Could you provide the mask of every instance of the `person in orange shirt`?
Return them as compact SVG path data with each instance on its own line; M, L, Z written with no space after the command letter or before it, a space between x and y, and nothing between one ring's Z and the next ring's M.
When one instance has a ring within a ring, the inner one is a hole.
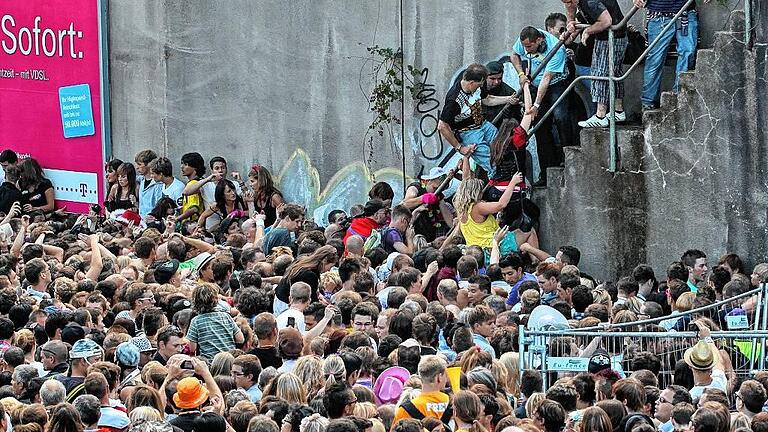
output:
M447 425L452 417L452 412L449 395L442 392L448 382L446 371L447 365L443 359L435 355L427 355L422 358L418 366L418 374L422 381L422 391L418 396L401 404L397 409L392 424L392 428L401 420L409 418L420 420L426 417L435 417Z

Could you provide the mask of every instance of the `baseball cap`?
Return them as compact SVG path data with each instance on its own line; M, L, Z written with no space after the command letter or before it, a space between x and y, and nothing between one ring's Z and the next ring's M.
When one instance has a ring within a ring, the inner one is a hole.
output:
M588 372L593 374L597 373L602 370L611 368L611 360L610 356L606 350L602 349L597 349L590 358L588 365Z
M125 366L132 367L137 367L139 363L140 355L140 351L138 347L131 342L123 342L118 345L116 349L115 354L116 362Z
M169 282L177 272L179 268L179 263L176 259L173 259L163 262L156 267L154 273L155 281L160 284L165 284Z
M101 347L94 341L90 339L81 339L74 343L70 351L69 355L70 359L78 359L94 357L99 355L103 355L103 351Z
M440 167L434 167L430 169L429 173L425 174L420 177L421 180L433 180L444 176L448 173L444 168Z
M140 352L148 352L156 350L152 345L148 338L142 335L143 336L138 336L131 339L131 343L137 347Z
M86 333L84 328L77 324L72 324L70 323L64 327L61 331L61 340L66 343L73 345L78 341L85 338Z

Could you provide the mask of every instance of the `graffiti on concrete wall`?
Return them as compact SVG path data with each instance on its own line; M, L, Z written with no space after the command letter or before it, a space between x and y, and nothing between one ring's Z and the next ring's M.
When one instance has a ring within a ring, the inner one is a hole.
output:
M371 172L361 160L345 166L335 173L325 186L321 185L319 173L306 152L298 148L291 156L280 171L276 181L287 201L303 204L318 224L325 226L329 212L337 208L348 212L353 205L364 203L368 198L367 194L375 181L385 181L391 185L395 193L394 203L402 201L403 181L402 171L397 168L386 168ZM430 82L429 69L424 67L420 80L420 84L413 94L413 112L410 130L410 138L415 178L437 166L452 168L461 157L443 138L438 131L438 124L441 112L442 102L434 82ZM464 69L462 66L453 76L447 87L448 89ZM517 82L508 78L505 72L504 81L516 87ZM453 185L450 189L454 190L459 185Z
M353 162L336 172L323 189L321 186L319 173L304 150L297 148L280 171L276 181L286 200L304 205L308 212L319 225L327 225L327 216L333 209L341 209L349 212L350 208L354 205L366 202L368 198L367 194L374 183L373 179L390 183L395 193L394 202L402 201L403 182L402 171L394 168L384 168L371 173L362 161Z
M424 67L419 87L414 96L414 113L411 137L412 147L417 163L417 177L434 166L445 167L456 153L443 139L438 130L438 124L441 112L441 101L435 97L437 91L434 84L429 82L429 69Z

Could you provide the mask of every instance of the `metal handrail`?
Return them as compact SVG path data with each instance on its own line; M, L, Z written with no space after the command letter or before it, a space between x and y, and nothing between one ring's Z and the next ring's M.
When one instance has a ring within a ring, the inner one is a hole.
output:
M704 306L673 315L634 321L625 323L621 323L611 324L611 328L621 328L641 325L654 324L672 318L679 318L692 315L712 309L716 309L722 306L743 298L748 298L761 293L768 289L768 284L761 284L761 286L759 287L717 302ZM579 329L585 331L599 331L604 329L601 325ZM760 307L755 309L759 311Z
M614 31L622 29L639 9L634 5L621 22L609 28L609 76L584 76L576 77L550 108L531 129L528 133L530 139L547 118L551 116L557 106L560 105L579 82L585 80L608 81L610 93L609 121L610 131L610 151L611 157L609 170L614 173L617 169L615 105L615 83L623 81L628 77L647 56L651 49L655 47L660 42L661 38L656 38L643 52L639 57L621 77L614 77L614 48L613 43ZM663 28L660 34L663 34L670 30L676 24L678 20L696 0L688 0L669 23Z
M571 36L578 34L578 30L577 32L566 32L563 36L532 73L527 77L531 82L544 70L551 59L556 55L559 50ZM506 103L496 116L491 123L495 125L502 117L507 109L512 106L512 103ZM524 91L522 87L517 90L515 96L519 99Z

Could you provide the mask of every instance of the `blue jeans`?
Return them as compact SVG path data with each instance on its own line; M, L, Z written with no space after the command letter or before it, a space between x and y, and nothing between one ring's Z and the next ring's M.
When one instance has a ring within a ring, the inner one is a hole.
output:
M662 38L657 45L649 52L645 62L644 71L644 81L641 101L644 106L658 106L660 99L660 91L663 68L672 38L676 38L678 55L674 91L678 90L679 74L693 68L695 64L695 55L697 47L698 27L698 19L696 11L689 11L688 16L688 26L685 32L679 23L671 28L666 33L662 34L662 30L672 19L667 17L657 18L648 21L647 26L649 44L658 38Z
M460 132L461 142L462 146L476 145L475 151L471 154L471 158L488 173L489 178L493 178L494 170L490 162L490 146L497 133L497 128L488 121L484 121L480 128L475 129L463 132Z

